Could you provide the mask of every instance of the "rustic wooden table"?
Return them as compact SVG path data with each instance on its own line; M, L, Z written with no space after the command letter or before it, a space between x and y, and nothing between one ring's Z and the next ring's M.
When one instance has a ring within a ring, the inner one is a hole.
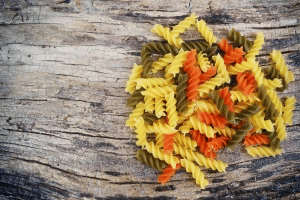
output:
M134 136L129 128L124 126L130 110L124 106L129 95L124 92L125 85L134 63L140 63L139 53L143 44L160 38L149 32L156 22L168 26L175 25L193 11L206 21L219 39L225 36L228 29L233 27L253 40L258 31L265 34L266 41L259 59L262 66L268 65L268 54L273 49L281 50L290 68L295 74L296 81L280 96L293 95L299 98L300 36L300 7L299 0L257 0L251 1L239 0L180 0L176 1L148 0L10 0L0 2L0 128L0 199L203 199L295 199L300 198L299 175L300 165L299 138L299 105L297 101L293 125L287 127L288 137L281 145L285 150L282 156L258 159L250 157L240 147L233 152L224 149L219 158L229 164L226 173L218 173L208 170L203 170L211 184L204 191L198 187L191 176L182 170L175 175L164 187L156 182L158 172L142 164L135 159L136 145Z

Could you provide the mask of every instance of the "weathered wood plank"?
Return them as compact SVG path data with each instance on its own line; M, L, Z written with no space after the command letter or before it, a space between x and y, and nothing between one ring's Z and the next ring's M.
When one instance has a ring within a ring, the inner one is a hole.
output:
M179 1L133 1L125 0L117 1L17 0L0 2L0 106L0 198L45 199L133 199L139 198L144 199L225 199L238 198L249 199L300 198L299 177L300 164L299 143L299 103L296 104L293 126L288 126L288 139L281 144L285 150L282 156L272 158L254 159L250 157L240 148L233 152L225 149L220 155L220 159L228 163L227 173L217 173L204 169L206 176L211 183L206 189L200 190L189 174L181 169L165 187L156 183L158 172L138 162L135 158L136 147L134 134L124 125L130 110L124 106L128 95L124 91L126 82L134 62L140 63L139 53L143 44L153 40L161 40L149 31L156 22L168 26L176 24L191 12L195 12L209 24L218 38L224 37L228 29L234 27L253 40L258 31L265 33L266 42L259 60L262 66L268 65L268 54L273 49L281 50L297 80L280 96L292 95L299 99L300 35L299 13L300 5L297 0L257 1L206 1L183 0ZM195 39L200 38L194 30L183 35L184 39Z

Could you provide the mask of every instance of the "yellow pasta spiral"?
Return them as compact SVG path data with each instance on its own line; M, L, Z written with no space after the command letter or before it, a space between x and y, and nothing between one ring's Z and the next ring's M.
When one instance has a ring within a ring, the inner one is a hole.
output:
M200 132L204 134L209 138L214 138L214 132L215 132L212 127L203 122L200 122L195 116L191 116L189 122L188 120L188 124L190 124L192 128L196 129L194 130L199 130Z
M182 115L186 116L190 116L194 113L195 103L194 101L190 101L192 102L187 102L187 106L185 107L187 107L187 111Z
M249 59L255 60L255 56L257 56L258 55L260 50L262 49L262 45L265 44L264 39L264 34L260 32L257 35L253 45L246 55L245 54L245 58L248 60Z
M158 147L152 142L148 143L146 143L146 149L148 152L153 154L153 157L157 158L161 160L163 160L167 163L171 165L174 169L176 168L176 164L180 162L179 159L171 154L168 154L164 153L164 151Z
M160 120L157 120L159 121L154 122L152 126L150 125L146 125L147 133L166 134L172 134L176 132L177 132L175 128L167 124Z
M199 111L210 113L217 114L221 113L220 112L217 108L215 104L212 102L210 102L204 99L200 99L202 100L197 100L196 103L196 110Z
M174 93L172 92L168 94L165 97L167 103L166 104L166 112L168 113L169 125L173 127L175 127L177 125L178 119L178 114L176 110L176 99L174 97Z
M273 156L273 157L282 153L283 150L281 149L276 149L275 151L270 147L262 146L258 146L252 147L254 146L248 146L247 148L246 146L247 153L253 157L258 157L256 156L263 157L268 157Z
M151 32L158 34L158 35L163 37L166 41L167 40L170 45L175 46L178 48L180 48L183 41L181 38L176 38L174 33L171 33L169 28L165 28L161 25L159 24L155 24L154 28L151 29Z
M217 56L213 56L213 60L215 61L215 65L217 68L217 73L221 75L221 77L225 78L225 80L228 84L230 81L230 77L228 72L226 68L226 66L223 59L219 53Z
M168 82L163 78L140 78L135 80L136 84L136 89L140 89L141 87L146 89L150 87L164 86L168 85Z
M199 52L199 54L197 56L197 60L201 70L204 72L208 72L206 71L211 67L210 64L209 60L206 53Z
M145 104L141 102L139 103L138 103L136 107L129 116L129 117L126 121L126 126L128 126L132 129L133 129L135 122L136 119L140 117L140 116L144 114L145 106Z
M164 76L166 80L170 85L174 84L174 78L173 74L168 72L170 67L172 66L170 65L168 65L165 69L165 75Z
M204 173L200 170L201 169L192 162L184 158L180 160L181 166L183 166L186 170L187 172L192 173L193 178L196 180L196 184L197 184L203 189L209 184L208 180L204 178Z
M143 117L140 116L136 121L134 125L136 128L135 132L137 133L137 136L136 136L138 140L136 143L137 146L145 146L146 144L146 129Z
M159 134L157 134L156 137L156 141L155 145L160 148L163 147L164 143L164 138L165 134L161 133Z
M261 86L263 83L264 77L264 73L262 72L262 68L260 67L259 66L257 62L253 63L251 70L254 76L258 86Z
M276 78L272 80L264 78L263 80L263 84L268 88L274 89L275 88L281 88L282 86L282 80L277 78Z
M281 141L285 139L286 139L287 132L286 131L286 127L284 121L285 120L281 117L277 117L279 118L276 118L275 123L276 131L278 135L278 137Z
M231 95L232 102L233 101L244 102L248 102L253 103L257 101L261 101L260 100L257 96L257 94L252 95L254 96L246 95L241 91L230 91Z
M274 131L274 127L271 120L264 120L264 117L256 116L258 115L254 115L250 117L250 120L252 124L253 124L255 128L261 129L265 129L270 132Z
M174 76L178 73L180 72L180 68L184 66L184 62L186 61L186 56L188 52L189 51L185 51L181 49L180 48L179 54L175 56L174 60L173 61L170 65L170 67L169 67L167 72L165 73L172 74Z
M135 90L136 84L135 80L139 79L140 77L141 79L141 74L143 70L142 65L140 65L134 64L134 66L132 70L132 74L130 76L128 82L127 80L125 91L130 93L131 95Z
M283 109L283 116L282 116L284 120L285 123L290 125L294 124L292 122L293 113L294 108L295 109L296 98L294 97L288 97L285 102L285 105Z
M227 71L228 69L229 74L238 74L239 72L243 72L247 70L250 70L253 66L255 63L250 60L246 60L248 61L242 61L241 63L237 63L233 66L230 66L232 65L227 66Z
M230 128L227 126L226 125L224 129L222 129L218 127L214 127L214 131L215 131L225 136L226 137L230 137L231 139L233 135L234 136L236 133L235 129L231 128Z
M158 71L163 69L163 68L167 66L171 63L173 62L174 58L174 57L170 52L169 54L165 54L163 58L159 58L158 61L156 61L152 63L152 71L153 73L157 73Z
M276 64L276 68L279 72L281 76L283 76L287 84L296 79L294 79L294 75L290 70L289 72L287 65L286 67L285 61L280 51L274 50L273 50L271 54L270 54L272 59Z
M279 113L280 117L281 116L283 108L282 102L281 101L278 95L277 96L277 92L273 89L267 89L267 96L268 94L270 98L275 107L275 108Z
M145 111L150 113L154 113L153 112L155 109L155 102L153 97L149 96L145 96L144 98L145 104Z
M196 19L197 17L195 13L192 13L192 14L184 19L185 20L180 21L178 25L174 26L171 32L173 33L175 37L177 37L187 29L188 29L193 25L196 23Z
M214 88L217 86L223 85L222 84L227 80L219 74L218 74L213 78L209 79L209 80L202 84L198 87L198 92L201 93L208 93L216 89Z
M186 136L185 135L178 132L176 132L175 135L174 139L175 143L177 143L181 145L186 147L187 148L192 149L190 150L195 150L196 146L197 146L197 142L196 141L191 139L190 137Z
M141 92L141 94L145 96L149 96L155 98L160 97L164 97L165 95L176 91L176 86L174 87L175 86L170 87L172 86L165 86L161 87L157 87L149 88L144 91Z
M162 97L158 97L156 98L155 99L155 115L159 118L166 115L164 112L165 110L164 105L165 107L164 98Z
M197 19L196 26L198 30L205 39L211 46L212 43L216 43L217 39L217 37L213 35L213 33L206 24L207 23L203 20L198 21Z

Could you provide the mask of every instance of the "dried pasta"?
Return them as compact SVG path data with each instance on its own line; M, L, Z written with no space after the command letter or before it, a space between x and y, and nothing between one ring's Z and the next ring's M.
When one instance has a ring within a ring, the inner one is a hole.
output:
M158 176L158 182L165 185L180 167L184 168L190 173L202 189L208 184L208 180L204 178L204 173L200 171L200 166L223 173L228 165L217 158L220 154L226 153L222 148L229 148L236 151L235 147L241 143L248 153L252 157L274 156L282 153L281 142L288 137L285 125L291 125L296 101L294 97L280 99L276 91L283 91L294 79L293 73L289 71L281 53L275 49L271 54L271 68L263 70L257 58L265 41L263 33L258 33L254 41L249 40L233 28L228 33L229 40L225 39L218 41L211 29L207 26L205 21L200 19L193 13L178 24L171 28L157 24L150 30L165 39L166 41L146 43L142 46L140 64L135 63L125 89L130 95L126 105L133 110L124 124L134 130L136 145L140 147L136 156L138 160L163 172ZM196 29L204 39L185 41L181 38L181 34L192 28Z

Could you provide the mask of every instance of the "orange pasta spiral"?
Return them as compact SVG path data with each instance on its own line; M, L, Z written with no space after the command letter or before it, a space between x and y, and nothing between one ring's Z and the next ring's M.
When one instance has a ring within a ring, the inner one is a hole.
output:
M209 68L206 73L202 73L200 76L200 84L202 84L208 80L213 76L215 75L217 71L216 67L211 67L213 68Z
M224 104L227 105L229 111L234 112L234 104L231 98L231 95L229 91L228 87L223 88L225 89L220 89L219 92L219 96L224 99Z
M158 177L158 182L159 182L163 185L169 181L172 176L176 173L176 170L180 169L181 165L179 163L177 164L175 169L173 169L171 165L168 165Z
M184 64L184 71L189 74L189 77L187 91L187 99L190 100L194 100L196 97L198 93L198 88L200 81L200 79L201 71L199 67L195 67L196 59L196 49L192 50L187 54L187 59Z
M207 143L208 147L210 147L212 150L217 151L221 149L226 146L228 141L229 141L229 138L224 136L221 136L217 138L212 138L210 142Z
M203 133L202 135L198 130L191 130L190 133L193 139L197 141L197 146L201 149L199 149L202 154L203 152L203 155L211 158L212 159L216 158L217 156L218 155L214 152L212 150L207 144L206 137ZM208 141L209 142L213 139L211 138L209 138Z
M270 143L269 137L268 135L260 134L257 134L253 135L245 136L244 141L245 146L250 146L261 145L265 145Z
M256 83L254 75L250 72L243 72L245 73L239 72L237 75L236 79L238 84L238 88L246 95L250 95L254 92L256 85Z
M165 134L164 137L164 145L163 143L164 148L164 152L167 153L171 153L174 149L174 145L173 147L175 134Z
M241 63L244 59L243 60L243 56L245 53L242 47L240 48L233 48L232 45L228 44L228 40L226 39L222 39L218 44L221 50L225 51L224 60L225 65L228 65L235 62L237 63Z
M225 118L217 114L210 113L204 112L198 112L198 119L202 122L206 123L207 124L212 124L214 126L221 127L219 128L224 129L227 122Z

